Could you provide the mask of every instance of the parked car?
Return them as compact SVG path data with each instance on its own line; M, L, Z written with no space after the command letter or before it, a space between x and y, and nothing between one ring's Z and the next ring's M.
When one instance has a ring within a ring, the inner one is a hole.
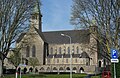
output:
M111 78L111 72L109 71L103 71L102 74L102 78Z

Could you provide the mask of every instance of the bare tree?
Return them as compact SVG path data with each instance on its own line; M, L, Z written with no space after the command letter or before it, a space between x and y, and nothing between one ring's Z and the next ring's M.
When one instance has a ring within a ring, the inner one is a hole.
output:
M35 6L36 2L39 2L36 0L0 0L0 63L1 63L0 66L0 77L2 73L2 67L4 59L5 59L9 51L13 46L13 45L16 41L19 35L25 31L29 28L28 21L29 23L28 19L29 19L34 6Z
M92 25L96 25L98 28L98 32L96 40L102 45L101 46L100 48L109 54L111 48L115 48L119 50L120 52L120 45L119 41L120 37L119 33L120 27L120 0L73 0L72 13L71 20L71 24L72 24L78 27L83 27L87 28Z

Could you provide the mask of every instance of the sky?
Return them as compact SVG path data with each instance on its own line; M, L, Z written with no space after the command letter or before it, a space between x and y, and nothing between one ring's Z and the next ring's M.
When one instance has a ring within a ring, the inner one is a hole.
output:
M45 31L55 31L66 30L70 30L74 29L74 26L70 24L71 9L72 4L72 0L41 0L42 4L41 8L41 12L43 17L42 18L42 30Z

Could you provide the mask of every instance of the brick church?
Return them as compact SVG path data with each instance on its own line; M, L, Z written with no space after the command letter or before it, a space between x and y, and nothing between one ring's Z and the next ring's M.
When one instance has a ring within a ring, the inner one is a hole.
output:
M42 17L41 13L37 10L36 10L31 14L30 23L30 27L28 32L24 33L21 34L17 41L16 46L22 45L21 53L23 58L25 58L24 62L27 66L28 71L31 66L29 64L29 58L37 58L39 64L35 67L38 69L38 72L60 72L58 73L65 72L70 72L70 63L72 66L72 72L77 73L95 73L99 71L98 68L100 68L104 66L106 63L106 65L109 64L106 59L104 59L100 53L99 44L95 39L97 36L97 26L94 25L89 27L88 29L75 30L71 30L55 31L42 32L42 27L41 23Z

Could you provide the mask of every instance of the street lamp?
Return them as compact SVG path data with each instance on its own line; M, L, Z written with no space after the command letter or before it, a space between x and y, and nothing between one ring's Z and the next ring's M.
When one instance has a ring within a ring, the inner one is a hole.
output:
M70 51L70 78L72 78L72 51ZM65 34L61 34L61 36L65 36L69 38L70 42L70 46L71 44L71 36Z

